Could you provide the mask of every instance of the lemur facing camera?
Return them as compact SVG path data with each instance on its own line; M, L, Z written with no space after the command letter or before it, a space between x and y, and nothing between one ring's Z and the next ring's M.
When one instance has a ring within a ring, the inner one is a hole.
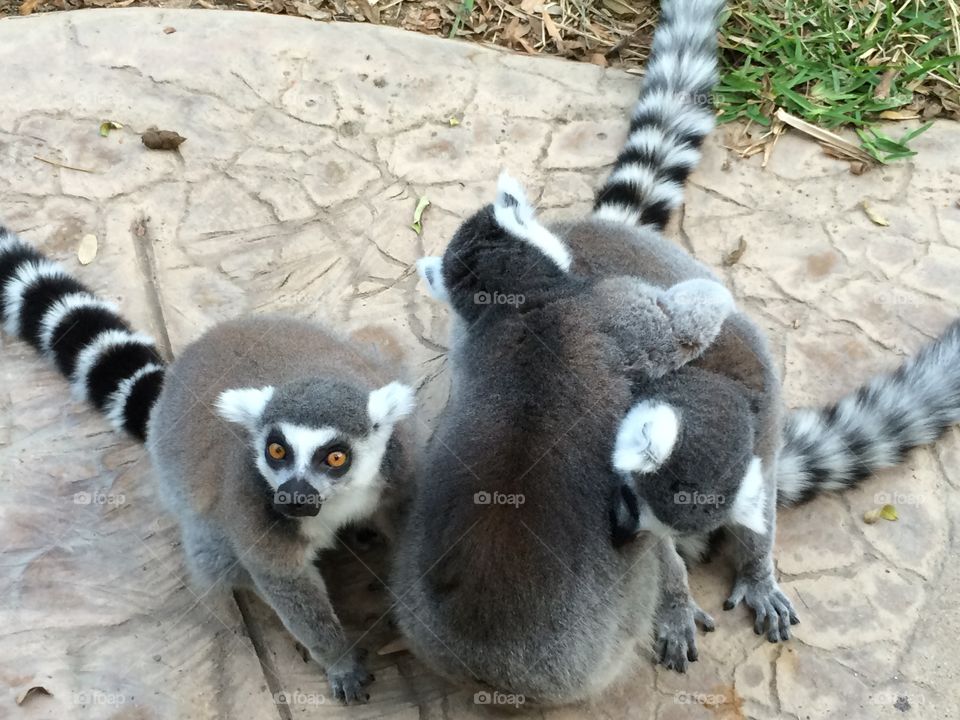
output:
M460 227L441 258L425 258L417 265L432 295L451 307L451 391L423 459L431 474L419 477L393 563L397 622L414 652L438 672L458 682L524 696L528 702L556 704L580 700L601 691L630 664L637 643L650 644L659 662L681 671L697 657L694 622L714 623L691 599L678 546L695 556L710 532L723 526L732 535L736 577L726 608L745 602L755 614L754 630L774 642L788 639L796 613L776 582L772 553L776 508L852 485L875 470L898 463L910 448L930 442L960 418L960 322L891 375L879 377L827 409L782 412L779 381L762 332L733 302L710 270L661 235L670 213L683 200L683 184L699 159L699 148L714 124L710 96L716 78L717 22L723 0L665 0L627 142L589 217L550 228L541 225L517 182L502 177L494 204L483 208ZM486 498L524 498L522 503L473 502L478 491ZM492 297L515 298L513 303L477 302ZM693 494L713 501L690 502Z
M314 562L317 552L334 546L336 531L348 523L374 518L402 502L407 484L409 441L397 422L412 411L414 402L412 388L400 382L400 360L388 335L375 345L377 330L366 329L349 338L307 321L271 316L252 317L219 323L185 349L171 365L165 365L152 339L130 330L112 304L94 296L87 288L15 235L0 227L0 315L7 333L21 337L60 369L77 393L148 447L161 498L179 523L188 566L198 586L251 587L264 598L292 634L325 669L334 697L349 702L367 700L366 686L371 680L361 653L348 642Z

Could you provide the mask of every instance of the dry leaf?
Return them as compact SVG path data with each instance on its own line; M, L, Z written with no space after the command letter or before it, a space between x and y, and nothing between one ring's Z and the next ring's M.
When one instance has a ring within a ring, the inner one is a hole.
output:
M888 220L871 206L866 200L861 201L861 206L868 218L875 224L879 226L886 227L890 224Z
M167 26L163 28L163 33L166 34L172 34L176 32L176 28L175 28L171 26Z
M545 10L544 10L541 15L544 27L547 33L554 42L558 52L563 53L564 51L564 43L560 32L556 25Z
M173 131L159 130L156 128L150 128L142 134L141 138L144 145L150 149L157 150L164 150L177 151L179 147L187 139Z
M869 165L875 164L876 160L858 146L831 132L807 122L779 108L776 112L776 117L782 122L812 137L827 147L834 151L831 155L837 156L837 152L845 158L857 160Z
M865 512L863 518L865 523L870 524L875 524L880 518L890 521L896 521L899 519L896 507L890 504L886 504L881 507Z
M108 137L110 130L118 130L123 128L123 125L117 122L109 120L105 120L100 124L99 128L99 132L100 136L104 137Z
M455 127L460 125L461 121L457 118L455 116L451 116L448 120L450 127Z
M903 109L899 110L890 110L882 111L878 116L883 119L898 121L916 119L920 117L919 112Z
M98 240L96 236L92 234L88 234L83 236L78 247L77 256L81 265L89 265L95 258L98 251Z
M17 695L15 701L18 706L23 704L32 697L41 695L52 696L53 694L43 686L31 686Z
M422 216L424 211L430 204L430 202L426 196L422 196L419 200L415 210L411 227L416 234L420 235L422 231Z
M24 16L31 14L36 8L40 4L40 0L24 0L21 5L19 9L19 15Z
M637 11L629 6L625 0L602 0L602 4L609 10L616 15L629 16L636 15Z
M874 94L874 99L886 99L889 95L891 89L892 83L899 71L899 69L891 68L883 73L880 81L875 89Z
M737 263L743 256L747 249L747 243L743 235L739 239L738 247L726 255L723 259L722 263L725 267L729 267Z

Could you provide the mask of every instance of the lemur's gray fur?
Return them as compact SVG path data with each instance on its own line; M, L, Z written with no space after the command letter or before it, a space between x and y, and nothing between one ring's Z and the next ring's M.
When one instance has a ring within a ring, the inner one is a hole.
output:
M97 298L58 265L0 227L0 315L8 332L22 337L59 366L79 395L88 399L120 427L147 444L163 502L179 522L188 565L195 582L202 587L248 587L257 591L275 610L287 628L325 669L334 697L349 702L366 700L369 680L362 653L349 642L330 603L324 581L314 563L318 551L331 547L341 526L393 510L406 493L410 440L397 422L413 409L413 390L400 382L400 358L391 353L390 337L368 328L350 338L309 322L266 315L218 323L166 367L151 339L131 331L112 305Z
M428 447L404 533L399 536L393 577L398 595L397 622L417 655L444 676L549 704L573 702L602 690L630 662L636 640L678 671L696 658L695 623L714 624L691 600L677 545L696 548L710 530L724 525L735 538L736 579L725 608L744 602L755 612L755 630L773 641L786 640L797 614L776 583L772 556L778 484L789 502L852 483L960 420L960 323L892 376L875 381L828 411L800 411L783 424L779 381L761 331L746 315L727 306L712 271L661 235L714 120L709 97L716 77L716 22L723 0L667 0L626 144L589 218L548 228L540 224L517 182L502 178L495 201L462 224L441 258L423 258L418 267L432 295L451 306L451 395ZM687 490L733 498L731 503L675 504L675 494ZM677 303L692 280L695 302Z

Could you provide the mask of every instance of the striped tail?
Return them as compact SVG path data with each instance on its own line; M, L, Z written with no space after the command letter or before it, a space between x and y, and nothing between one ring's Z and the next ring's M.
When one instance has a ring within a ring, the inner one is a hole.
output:
M633 114L626 146L617 159L612 173L598 194L594 209L595 218L648 227L661 232L666 225L671 211L682 203L685 180L699 161L701 144L714 125L711 92L717 80L717 45L718 17L725 0L664 0L660 21L656 29L641 94Z
M23 338L42 355L50 359L68 379L79 397L88 400L108 417L114 426L144 441L146 436L149 413L159 394L164 374L164 364L152 339L130 330L113 304L96 297L61 266L49 260L13 233L0 226L0 320L6 333Z
M823 492L850 488L877 470L897 465L912 448L932 442L948 428L960 421L960 323L958 319L939 337L894 372L874 379L829 408L797 410L788 416L784 431L785 443L778 462L778 497L780 506L792 506L809 500Z

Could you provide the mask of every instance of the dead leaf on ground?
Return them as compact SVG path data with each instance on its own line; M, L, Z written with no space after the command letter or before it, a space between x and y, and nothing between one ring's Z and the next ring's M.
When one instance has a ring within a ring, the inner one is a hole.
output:
M899 121L916 119L920 117L920 113L906 109L899 110L889 110L883 111L878 115L882 119Z
M889 221L881 214L877 210L873 208L867 200L863 200L861 203L861 207L868 218L875 224L879 226L886 227L890 225Z
M77 256L81 265L89 265L95 258L98 251L98 240L96 236L92 234L88 234L83 236L78 247Z
M890 68L884 72L879 83L875 89L874 94L874 99L886 99L889 95L893 81L900 70L894 68Z
M747 242L744 236L740 236L738 244L738 247L727 254L723 259L722 264L726 267L732 266L740 261L747 249Z
M864 513L864 522L868 524L875 524L880 518L890 521L897 521L899 518L898 513L894 505L886 504L881 507L870 510Z
M163 28L163 33L166 34L172 34L176 32L176 28L175 28L171 26L167 26Z
M869 165L875 164L876 160L858 146L836 134L805 121L789 113L780 107L776 112L777 119L795 129L815 139L825 147L832 156L841 155L846 158L860 161Z
M41 0L24 0L19 9L19 15L24 16L31 14L37 7L40 4Z
M426 196L422 196L419 200L414 212L412 228L417 235L422 234L422 216L424 211L430 204L429 200Z
M23 705L28 700L34 697L43 695L50 696L54 694L42 686L31 686L17 695L15 701L18 706Z
M111 130L118 130L123 128L123 124L113 121L109 120L105 120L100 124L99 128L99 132L100 136L104 137L108 136Z
M156 128L150 128L141 135L142 143L151 150L158 150L177 151L179 147L186 139L174 131L160 130Z

